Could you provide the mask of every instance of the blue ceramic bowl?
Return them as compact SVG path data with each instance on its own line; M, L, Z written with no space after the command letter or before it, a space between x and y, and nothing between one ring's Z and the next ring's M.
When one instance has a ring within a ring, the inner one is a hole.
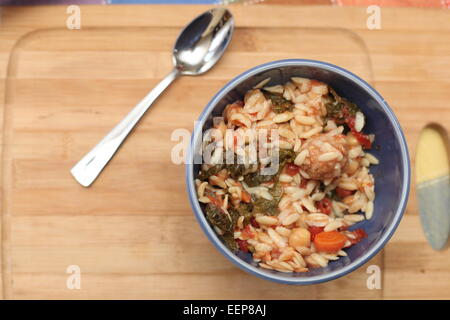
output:
M222 254L241 269L261 278L282 283L306 285L329 281L348 274L370 260L378 251L382 249L393 234L401 219L408 199L410 180L410 166L407 145L399 123L392 110L378 92L363 80L350 72L332 64L312 60L292 59L271 62L258 66L243 73L232 80L215 95L200 115L192 136L186 169L186 183L191 206L200 225L209 239ZM197 198L194 181L200 168L199 161L202 132L212 126L212 118L221 114L226 105L242 98L245 92L266 78L272 78L268 85L283 84L294 76L316 79L328 84L340 95L357 104L366 116L365 132L375 134L376 138L371 152L380 160L380 164L370 168L375 178L376 199L374 205L374 213L372 219L358 223L352 229L363 228L369 236L360 242L346 250L348 256L332 262L325 268L310 269L308 273L282 273L261 268L253 261L251 255L242 252L234 253L225 246L208 223Z

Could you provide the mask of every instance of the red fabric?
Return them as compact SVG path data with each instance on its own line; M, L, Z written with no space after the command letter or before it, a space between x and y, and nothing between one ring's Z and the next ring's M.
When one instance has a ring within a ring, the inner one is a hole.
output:
M332 4L343 6L361 6L378 5L381 7L425 7L446 8L450 8L450 0L331 0Z

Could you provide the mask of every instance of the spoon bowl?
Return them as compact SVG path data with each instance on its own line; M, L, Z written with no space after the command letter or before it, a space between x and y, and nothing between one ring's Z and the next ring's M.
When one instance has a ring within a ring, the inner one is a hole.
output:
M192 21L187 27L183 29L176 41L173 51L173 59L175 65L183 75L196 75L201 74L209 70L220 58L223 54L231 39L231 36L234 29L234 20L229 10L222 8L217 8L208 11L202 14Z

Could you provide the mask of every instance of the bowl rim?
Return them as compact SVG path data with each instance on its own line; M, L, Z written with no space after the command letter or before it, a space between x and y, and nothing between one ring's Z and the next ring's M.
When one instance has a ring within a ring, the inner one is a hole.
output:
M186 159L186 183L189 200L195 216L203 231L216 248L231 262L243 270L263 279L285 284L309 285L333 280L341 277L361 267L379 252L387 243L399 225L407 204L410 188L411 171L407 143L398 120L393 111L382 96L368 83L350 71L330 63L307 59L286 59L265 63L252 68L238 75L221 88L208 103L200 115L195 125L190 141ZM245 80L261 72L280 67L288 67L290 66L306 66L319 68L340 74L361 87L379 103L394 128L395 134L400 146L403 172L402 188L400 201L391 224L386 229L381 237L370 250L354 261L340 269L322 274L309 277L295 277L289 278L278 273L268 273L242 260L225 246L218 237L213 229L209 225L196 197L196 189L194 181L194 167L193 160L195 143L203 131L202 129L208 116L220 100L234 88Z

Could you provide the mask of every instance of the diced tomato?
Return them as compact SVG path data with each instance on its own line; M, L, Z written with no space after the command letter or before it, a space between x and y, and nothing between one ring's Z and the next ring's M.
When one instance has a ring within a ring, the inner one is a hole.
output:
M348 115L345 119L345 123L347 124L350 129L352 133L364 149L370 149L371 147L371 142L368 136L360 132L356 131L355 126L355 118Z
M238 245L240 250L244 252L249 252L248 248L248 244L247 241L238 239L236 239L236 241Z
M286 166L286 173L291 176L293 176L297 174L300 170L300 167L296 166L295 164L289 163Z
M353 192L349 190L344 189L339 187L336 187L335 192L336 190L336 194L341 198L344 198L353 194Z
M364 149L371 149L371 144L372 144L368 136L359 132L355 131L357 130L352 130L352 133Z
M331 204L332 204L331 200L327 198L323 198L323 199L317 202L317 207L321 213L323 213L329 215L331 212Z
M260 226L258 222L256 221L255 217L252 217L250 220L250 224L255 228L259 228Z
M351 232L351 233L357 238L353 239L349 237L348 236L348 240L352 243L352 245L357 243L361 241L362 239L367 237L367 236L366 232L362 229L357 229L355 230Z
M353 133L355 126L355 118L348 115L347 115L344 120L345 122L351 130Z
M241 200L247 203L250 203L251 202L251 198L250 194L246 191L245 192L244 188L240 182L237 182L237 185L242 188L241 196Z
M323 232L324 228L325 227L318 227L312 226L307 229L309 230L311 237L311 241L314 241L316 235L322 232Z
M274 248L270 253L272 258L274 259L278 259L281 254L280 250L278 248Z
M300 188L304 188L302 189L306 188L307 184L309 180L305 179L302 179L300 183Z
M350 126L347 121L351 121L351 117L349 113L348 109L345 105L341 110L341 113L339 117L334 119L335 123L340 125L345 123Z
M250 229L250 225L248 225L242 230L242 234L244 238L254 238L255 236L255 235Z

